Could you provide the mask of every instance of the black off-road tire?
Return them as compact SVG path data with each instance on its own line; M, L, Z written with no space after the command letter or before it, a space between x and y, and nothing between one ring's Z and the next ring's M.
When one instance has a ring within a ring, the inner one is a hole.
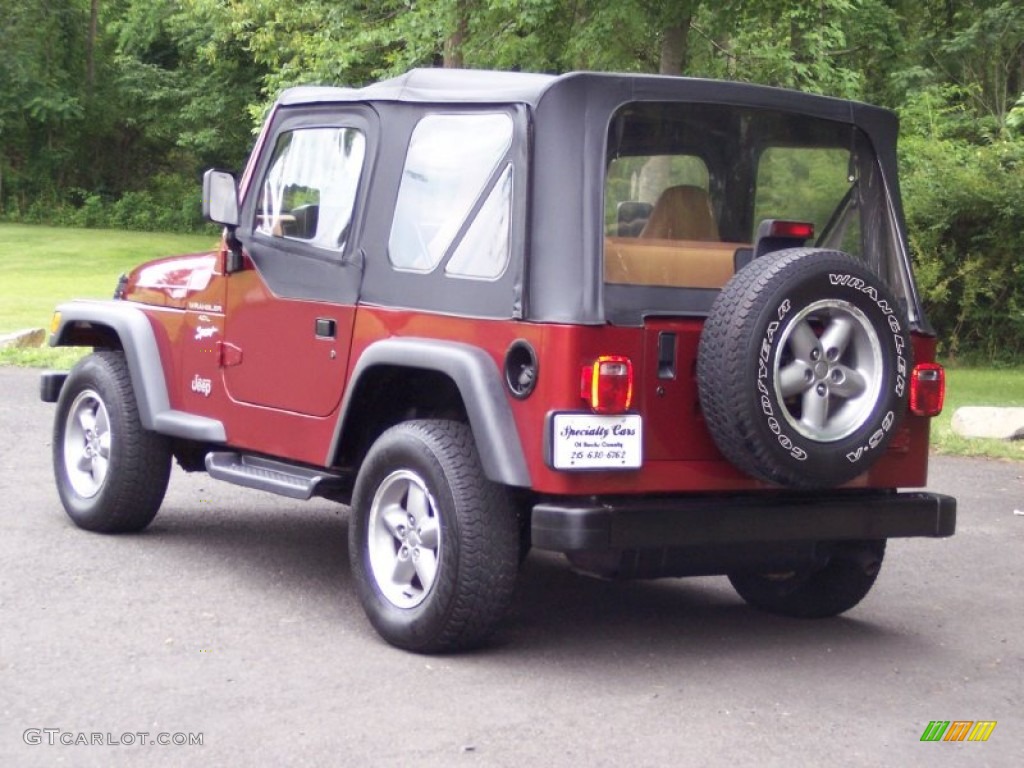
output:
M752 476L776 484L799 488L824 488L842 485L865 471L881 456L905 413L912 353L906 316L891 292L862 261L839 251L797 247L767 254L738 272L718 295L704 327L699 347L697 369L700 401L706 424L719 450L737 467Z
M733 573L728 578L739 595L750 605L773 614L797 618L826 618L838 615L856 606L867 594L875 583L885 552L885 540L840 544L825 566L819 569L777 574Z
M400 648L422 653L450 652L479 646L490 636L506 612L513 595L519 564L520 531L516 513L504 488L489 481L483 472L470 428L464 423L442 419L404 422L383 433L369 451L355 484L349 530L349 554L358 595L371 624L386 641Z
M73 368L64 385L57 403L53 432L52 451L57 490L66 512L78 527L95 532L113 533L141 531L153 520L162 502L168 483L171 464L170 439L142 428L125 356L121 351L98 351L84 358Z

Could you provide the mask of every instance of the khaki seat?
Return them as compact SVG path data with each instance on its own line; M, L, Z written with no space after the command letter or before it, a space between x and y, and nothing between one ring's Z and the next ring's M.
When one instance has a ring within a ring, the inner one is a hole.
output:
M734 273L736 249L750 247L745 243L669 240L605 237L605 279L608 283L670 287L719 288L725 285Z
M643 239L683 240L711 242L720 240L718 227L713 213L709 196L703 188L690 185L678 185L662 190L640 235Z

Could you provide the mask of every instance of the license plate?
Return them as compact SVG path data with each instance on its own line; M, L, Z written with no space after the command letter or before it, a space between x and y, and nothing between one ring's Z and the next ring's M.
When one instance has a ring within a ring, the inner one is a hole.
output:
M552 466L557 469L636 469L642 465L642 420L640 415L630 414L610 416L579 413L554 414L552 421Z

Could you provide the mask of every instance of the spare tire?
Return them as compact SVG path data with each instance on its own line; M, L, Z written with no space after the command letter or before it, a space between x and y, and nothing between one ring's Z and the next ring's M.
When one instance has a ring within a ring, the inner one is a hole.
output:
M796 247L770 253L753 261L731 279L714 302L700 338L697 370L700 400L706 424L719 450L739 469L762 480L797 488L821 488L843 484L867 470L884 451L906 409L907 385L912 353L905 314L887 286L862 261L840 251Z

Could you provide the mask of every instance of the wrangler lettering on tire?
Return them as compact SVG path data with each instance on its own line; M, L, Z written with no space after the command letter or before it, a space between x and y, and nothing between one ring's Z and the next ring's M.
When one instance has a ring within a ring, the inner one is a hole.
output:
M739 272L721 291L704 326L698 356L698 379L701 405L715 444L738 468L762 480L793 487L828 487L845 483L867 470L883 451L905 411L910 348L906 319L890 292L862 262L840 251L796 247L768 254Z

